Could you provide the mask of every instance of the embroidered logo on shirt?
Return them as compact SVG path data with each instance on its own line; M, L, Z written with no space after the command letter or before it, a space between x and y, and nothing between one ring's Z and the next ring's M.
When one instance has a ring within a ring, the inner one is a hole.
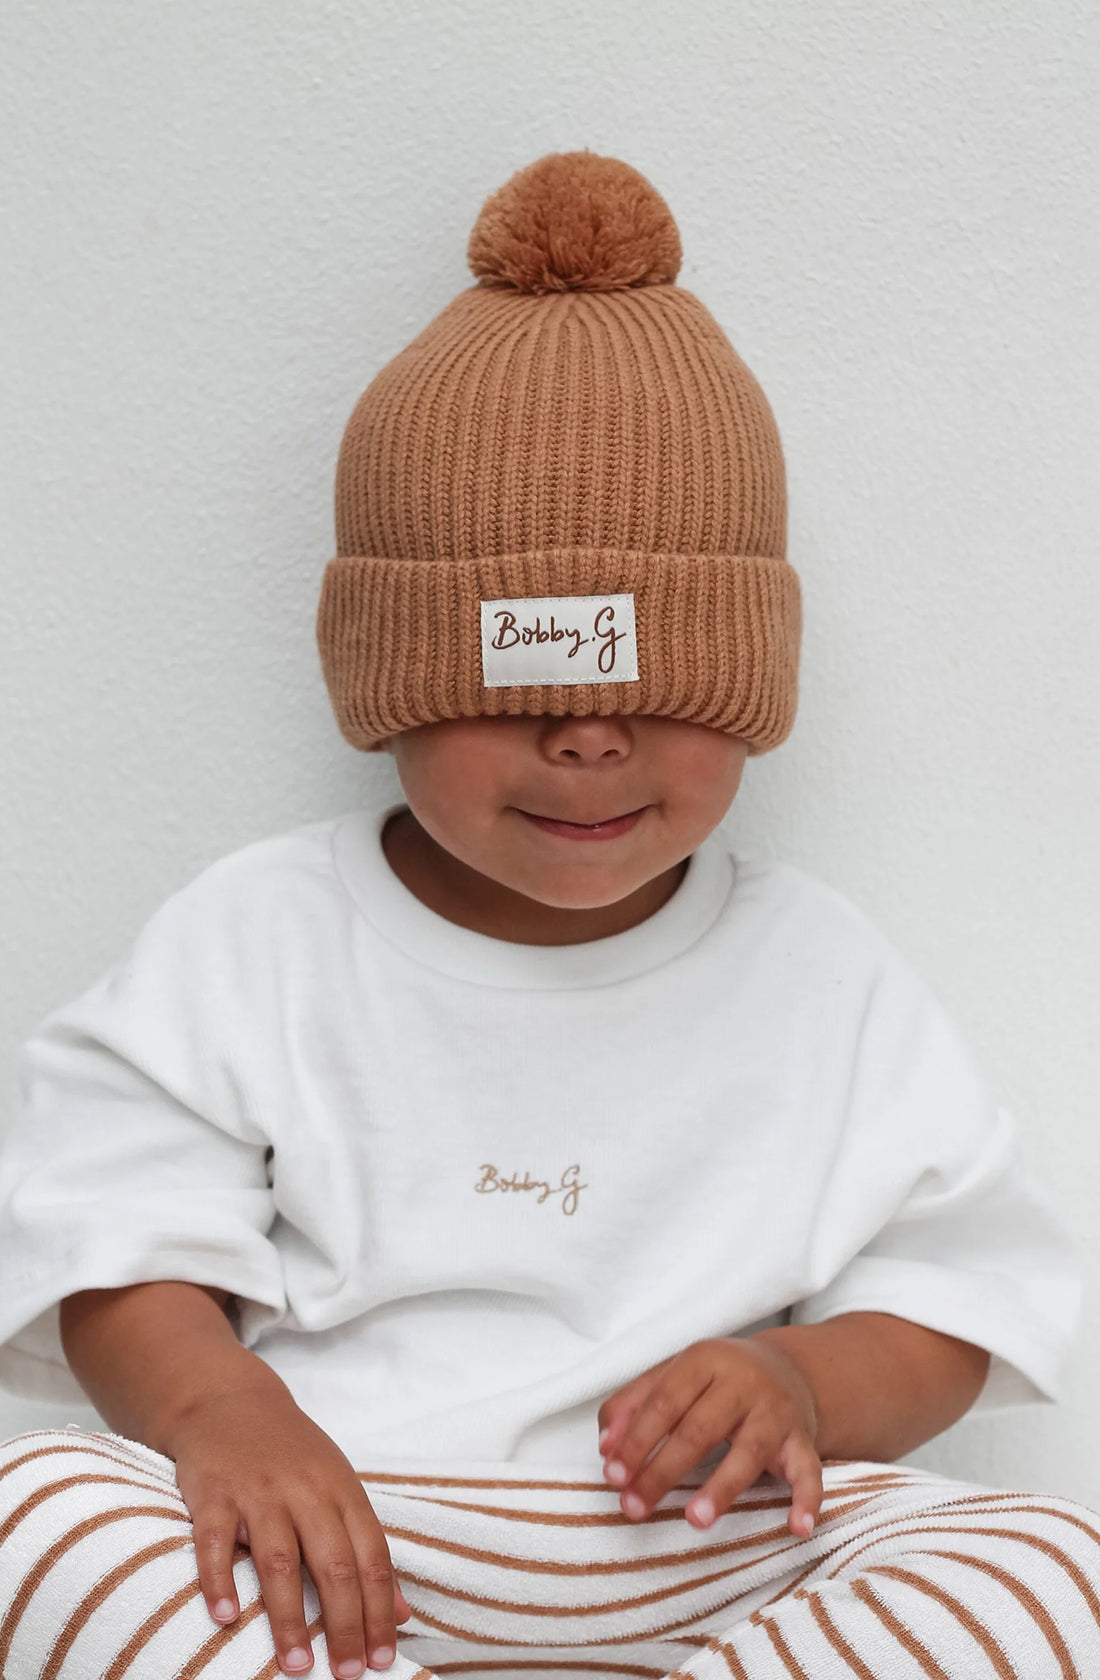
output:
M553 1187L545 1180L532 1180L526 1168L522 1181L514 1172L510 1179L500 1175L497 1167L491 1163L481 1163L483 1177L474 1187L478 1193L487 1193L498 1191L526 1191L538 1189L543 1192L535 1199L541 1204L548 1196L565 1192L561 1207L562 1214L571 1215L575 1212L580 1189L588 1186L577 1182L575 1176L580 1170L579 1163L571 1165L563 1171L559 1184Z
M639 680L633 593L605 595L499 599L481 601L481 644L484 687L547 684L607 683Z

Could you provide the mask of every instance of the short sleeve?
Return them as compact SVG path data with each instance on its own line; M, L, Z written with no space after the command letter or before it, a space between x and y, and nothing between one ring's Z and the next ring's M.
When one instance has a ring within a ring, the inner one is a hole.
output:
M886 946L857 1037L845 1133L826 1198L825 1217L857 1233L856 1251L842 1254L819 1289L791 1306L790 1323L817 1323L848 1311L883 1311L974 1343L992 1354L985 1385L966 1415L1060 1399L1064 1364L1079 1325L1083 1292L1083 1257L1048 1194L1024 1172L1013 1116L994 1101L963 1039L933 993L892 948Z
M124 956L78 999L48 1014L24 1043L17 1064L18 1107L0 1149L0 1386L28 1398L87 1401L65 1358L59 1335L59 1301L76 1290L172 1279L223 1287L247 1305L252 1336L286 1314L281 1256L269 1233L276 1214L267 1166L269 1145L233 1072L232 1033L252 1030L217 923L217 896L201 876L155 911Z

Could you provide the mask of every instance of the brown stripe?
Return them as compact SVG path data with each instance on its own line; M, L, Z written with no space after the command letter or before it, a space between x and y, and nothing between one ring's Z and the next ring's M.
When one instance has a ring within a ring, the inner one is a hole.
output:
M62 1554L88 1534L122 1517L163 1517L170 1522L185 1522L190 1525L190 1516L176 1510L159 1510L151 1505L120 1505L90 1517L56 1541L44 1553L25 1580L17 1599L10 1607L0 1630L0 1662L7 1660L8 1646L15 1636L20 1620L42 1577ZM16 1513L22 1518L28 1512ZM91 1480L107 1480L97 1477Z
M887 1565L870 1565L868 1569L900 1580L933 1598L954 1615L959 1622L982 1648L1002 1680L1019 1680L1004 1654L987 1630L961 1601L933 1582L913 1572ZM871 1608L875 1608L875 1596L866 1582L857 1576L851 1583L852 1590Z
M1060 1564L1074 1581L1089 1605L1095 1621L1100 1627L1100 1601L1088 1578L1070 1555L1042 1537L1015 1530L990 1530L989 1533L999 1533L1035 1546ZM971 1532L967 1529L960 1532Z
M1030 1534L1020 1529L1000 1529L968 1526L956 1527L941 1526L937 1528L936 1533L982 1534L1031 1545L1060 1565L1078 1587L1087 1602L1096 1622L1100 1627L1100 1600L1087 1577L1070 1555L1041 1536ZM1060 1514L1042 1507L1025 1507L1024 1509L1045 1511L1046 1514Z
M674 1621L648 1630L643 1635L633 1632L602 1638L597 1642L602 1646L648 1642L691 1643L709 1647L711 1637L702 1632L697 1635L683 1631L683 1623ZM417 1606L414 1611L417 1622L449 1637L466 1640L472 1639L486 1645L513 1645L520 1642L513 1637L494 1637L483 1632L446 1622ZM735 1602L737 1595L733 1594L730 1599L710 1607L700 1614L709 1617ZM403 1570L400 1577L403 1581L409 1579ZM490 1603L493 1601L478 1599L477 1603ZM566 1613L570 1615L577 1613L571 1609Z
M522 1669L546 1669L621 1674L638 1676L645 1680L672 1680L672 1676L661 1667L613 1663L601 1660L541 1659L511 1659L488 1659L481 1661L471 1660L437 1663L432 1673L439 1674L503 1669L507 1672ZM689 1676L684 1680L694 1680Z
M770 1551L691 1579L655 1588L652 1592L615 1599L602 1599L588 1606L571 1603L532 1604L524 1601L493 1598L426 1577L405 1566L399 1574L403 1584L427 1589L451 1599L521 1615L578 1617L635 1608L687 1593L714 1582L727 1579L746 1569L752 1569L802 1543L785 1528L769 1531L769 1536L780 1536L784 1543ZM758 1549L761 1535L720 1544L683 1554L666 1554L650 1559L629 1559L609 1564L557 1563L552 1560L536 1560L539 1571L564 1576L644 1568L651 1571L666 1563L681 1566L698 1557L724 1554L751 1546ZM482 1563L502 1563L502 1557L489 1551L468 1553ZM733 1603L737 1596L735 1589L728 1598L710 1608L708 1615ZM392 1527L386 1527L387 1537L404 1532ZM509 1559L510 1566L523 1568L523 1564ZM678 1624L671 1623L661 1631L666 1633ZM456 1550L455 1544L447 1542L446 1550ZM822 1560L816 1558L811 1568Z
M409 1495L411 1499L430 1507L452 1509L477 1515L486 1515L506 1520L528 1522L567 1527L638 1526L617 1507L609 1511L569 1513L518 1507L499 1506L444 1499L423 1500L420 1496ZM727 1513L735 1516L752 1512L788 1509L792 1498L788 1494L746 1505L736 1501ZM645 1521L649 1523L686 1518L686 1501L681 1504L652 1511ZM869 1503L879 1492L856 1487L849 1491L859 1495L859 1504ZM836 1515L830 1504L838 1498L838 1490L833 1490L822 1500L822 1514L829 1505L829 1515ZM604 1492L617 1499L621 1490L605 1487Z
M811 1558L806 1566L794 1576L793 1581L789 1581L769 1598L764 1599L760 1609L766 1609L773 1604L778 1604L780 1600L786 1598L810 1576L825 1562L825 1556ZM850 1510L862 1509L863 1502L853 1505L846 1505L842 1515L847 1515ZM773 1557L778 1556L779 1549L760 1558L758 1562L766 1562ZM819 1535L823 1527L823 1522L818 1522L814 1533ZM840 1541L841 1547L846 1542Z
M1073 1521L1100 1542L1100 1512L1089 1512L1095 1519L1093 1523L1086 1523L1055 1506L1035 1505L1031 1503L1022 1506L1008 1501L1031 1500L1037 1497L1053 1497L1049 1495L1039 1495L1026 1491L987 1489L978 1493L943 1500L922 1508L928 1512L953 1511L962 1507L1010 1511L1016 1509L1046 1511Z
M565 1560L529 1559L484 1548L470 1546L426 1531L410 1529L398 1524L387 1523L382 1525L387 1536L410 1540L430 1551L437 1551L525 1573L548 1573L562 1576L622 1573L648 1570L755 1548L772 1541L782 1541L768 1557L804 1545L806 1541L792 1534L786 1524L761 1530L749 1535L680 1552L655 1554L649 1557L569 1562ZM862 1508L866 1501L855 1500L823 1516L814 1533L820 1534L830 1524Z
M241 1612L233 1623L217 1628L214 1632L185 1665L174 1673L173 1680L194 1680L199 1673L224 1650L225 1645L238 1635L241 1630L259 1617L266 1615L263 1599L259 1596ZM322 1619L319 1615L307 1629L307 1638L310 1643L322 1624ZM273 1667L266 1664L263 1673L279 1673L278 1663L275 1657ZM113 1680L112 1676L104 1680Z
M750 1614L749 1621L763 1627L781 1661L795 1680L810 1680L809 1676L795 1658L780 1630L771 1618L765 1618L758 1609Z
M0 1526L0 1547L4 1544L19 1525L38 1506L58 1493L83 1484L101 1484L136 1487L141 1488L141 1484L126 1482L120 1478L85 1473L40 1486L19 1505L14 1509ZM186 1508L182 1510L150 1505L135 1507L139 1513L163 1517L175 1521L191 1521ZM142 1489L155 1497L159 1497L153 1489Z
M124 1680L135 1658L161 1628L167 1625L178 1610L201 1593L201 1584L197 1578L182 1586L140 1625L103 1675L102 1680ZM254 1604L243 1610L234 1623L220 1630L230 1639L242 1624L252 1620L262 1608L262 1600L257 1599Z
M720 1580L727 1580L744 1569L753 1568L803 1543L785 1528L768 1531L768 1537L780 1537L784 1543L768 1552L685 1582L665 1586L650 1592L588 1605L560 1604L540 1605L489 1597L426 1577L406 1566L400 1570L401 1583L435 1592L451 1599L521 1615L578 1617L625 1610L674 1597ZM513 1560L492 1552L461 1547L455 1542L434 1541L438 1549L455 1552L481 1562L562 1575L655 1568L663 1564L681 1565L698 1556L720 1555L748 1547L758 1548L763 1537L759 1535L699 1549L691 1554L663 1554L656 1558L615 1562L609 1564L559 1563L549 1560ZM439 1619L418 1608L415 1614L429 1626L455 1637L476 1637L472 1631ZM683 1620L674 1620L649 1633L648 1637L678 1637L684 1629ZM727 1596L708 1609L707 1616L734 1605L739 1595L734 1585ZM396 1535L416 1539L421 1537L387 1524L387 1538ZM511 1639L501 1638L494 1643L515 1643ZM636 1636L627 1635L619 1642L628 1642ZM688 1624L689 1628L699 1619L694 1616ZM816 1558L810 1567L816 1567L821 1560Z
M190 1538L180 1537L160 1541L147 1547L119 1565L100 1581L85 1596L55 1642L36 1680L56 1680L64 1659L82 1628L115 1588L138 1571L144 1564L168 1553L191 1545Z
M615 1599L600 1600L590 1604L561 1603L539 1604L488 1597L450 1584L433 1581L404 1568L400 1572L401 1583L423 1588L464 1604L474 1604L521 1616L551 1616L577 1618L635 1609L691 1592L717 1581L725 1580L744 1569L757 1567L762 1560L754 1558L735 1566L693 1577L689 1580L654 1588L651 1592ZM735 1592L731 1598L713 1606L708 1615L737 1598Z
M0 1480L21 1465L34 1462L35 1458L52 1458L57 1453L88 1453L93 1458L106 1458L127 1470L136 1470L138 1466L133 1457L126 1457L110 1446L88 1446L89 1440L102 1440L102 1436L72 1435L61 1441L52 1441L49 1446L34 1446L30 1452L22 1453L0 1468ZM160 1471L150 1465L147 1473L164 1485L168 1485ZM14 1440L24 1440L24 1436L19 1435ZM11 1444L0 1441L0 1446Z
M557 1491L598 1492L619 1492L604 1480L501 1478L487 1477L483 1478L419 1473L405 1474L357 1469L354 1474L360 1479L381 1485L390 1484L456 1488L498 1488L525 1491L548 1489ZM877 1485L891 1485L920 1486L922 1479L899 1471L883 1470L869 1475L850 1478L840 1485L844 1490ZM692 1493L704 1484L681 1481L670 1490L689 1489ZM829 1464L843 1464L859 1461L825 1461L824 1468ZM839 1490L835 1487L827 1490L827 1497Z
M777 1593L763 1603L760 1608L765 1609L794 1593L803 1581L817 1569L824 1560L822 1557L816 1557L810 1563L794 1580L781 1587Z
M101 1680L124 1680L134 1659L154 1635L170 1622L176 1612L202 1593L202 1584L197 1578L187 1581L136 1628ZM241 1557L249 1557L249 1546L233 1546L232 1566Z
M945 1502L939 1509L951 1510L965 1505L983 1514L991 1513L1008 1515L1018 1511L1029 1513L1049 1515L1066 1522L1086 1533L1100 1547L1100 1513L1091 1513L1096 1519L1094 1523L1085 1522L1079 1517L1057 1506L1030 1502L1023 1504L1004 1504L1003 1499L1017 1500L1030 1497L1025 1494L1005 1494L1001 1500L987 1493Z
M862 1680L879 1680L857 1654L836 1626L821 1600L819 1594L800 1589L793 1592L792 1596L806 1601L817 1625L824 1637L837 1653Z
M115 1507L108 1513L98 1513L84 1520L53 1543L31 1568L21 1583L0 1625L0 1675L4 1674L9 1651L23 1613L45 1575L58 1559L73 1545L108 1522L146 1514L149 1508L141 1506ZM188 1537L171 1541L172 1546L189 1544ZM175 1512L161 1513L176 1521L183 1520Z
M720 1653L726 1663L733 1680L751 1680L737 1654L729 1644L716 1638L709 1638L706 1643L706 1649Z
M951 1680L924 1645L916 1639L912 1632L875 1592L871 1584L858 1576L851 1584L853 1594L873 1612L901 1645L919 1662L924 1672L935 1680Z
M607 1512L590 1512L574 1513L539 1510L526 1507L505 1507L441 1499L431 1501L431 1508L451 1509L475 1515L485 1515L505 1521L566 1528L637 1527L637 1523L618 1508ZM647 1524L685 1520L686 1501L682 1504L652 1511L646 1519ZM608 1488L603 1491L618 1498L619 1490ZM789 1503L785 1499L775 1504Z
M968 1524L956 1526L937 1522L933 1525L922 1525L906 1530L895 1530L888 1538L898 1538L908 1535L975 1534L1018 1541L1035 1546L1061 1565L1083 1594L1096 1622L1100 1627L1100 1600L1087 1578L1072 1558L1050 1542L1019 1529L1000 1529ZM1064 1517L1070 1522L1096 1538L1095 1531L1079 1520L1053 1507L1037 1505L1011 1507L1013 1511ZM854 1558L884 1537L881 1533L870 1538L829 1573L829 1578L836 1576L841 1568L848 1567Z
M1049 1613L1029 1587L1010 1571L990 1560L976 1557L969 1554L938 1549L932 1549L930 1555L941 1556L973 1567L997 1580L1016 1597L1033 1618L1046 1638L1062 1669L1063 1680L1078 1680L1077 1672L1061 1634Z
M145 1451L141 1450L144 1444L120 1437L114 1437L98 1432L85 1432L84 1439L93 1439L101 1443L111 1452L125 1457L126 1461L136 1466L145 1465L150 1473L174 1484L175 1466L173 1461L163 1454L157 1453L154 1462L150 1465ZM74 1436L78 1441L81 1436ZM154 1452L150 1447L147 1452Z
M127 1469L141 1468L110 1450L79 1444L75 1442L66 1442L32 1450L19 1456L0 1468L0 1480L23 1465L38 1459L61 1454L72 1454L78 1452L82 1455L100 1457ZM146 1473L155 1478L161 1490L170 1489L183 1501L175 1481L170 1482L151 1466Z
M498 1477L469 1477L418 1473L406 1474L356 1469L355 1475L360 1479L380 1484L394 1483L428 1487L517 1489L524 1491L543 1489L566 1491L613 1491L605 1480L560 1479L537 1479ZM680 1483L681 1487L693 1484Z

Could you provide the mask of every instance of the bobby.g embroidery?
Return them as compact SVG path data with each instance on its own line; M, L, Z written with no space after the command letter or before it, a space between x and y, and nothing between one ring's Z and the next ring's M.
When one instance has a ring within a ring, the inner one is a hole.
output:
M481 1163L482 1179L473 1186L478 1193L487 1193L498 1191L528 1191L537 1189L543 1191L536 1199L540 1204L553 1194L565 1193L561 1206L562 1214L571 1215L575 1212L580 1189L588 1187L576 1181L576 1175L580 1172L579 1164L573 1164L564 1170L558 1185L551 1187L547 1181L531 1179L526 1169L522 1181L514 1172L511 1178L502 1177L493 1163Z

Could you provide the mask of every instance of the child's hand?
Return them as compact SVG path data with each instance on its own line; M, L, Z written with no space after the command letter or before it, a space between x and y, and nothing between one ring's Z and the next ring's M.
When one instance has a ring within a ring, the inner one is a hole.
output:
M721 1441L729 1437L731 1449L686 1506L685 1515L697 1526L706 1527L766 1470L788 1481L794 1494L787 1524L800 1539L812 1532L823 1496L821 1465L815 1447L817 1420L813 1394L801 1371L777 1347L767 1342L730 1337L700 1341L644 1373L611 1395L599 1408L600 1447L609 1481L624 1490L623 1507L628 1516L641 1518ZM667 1435L668 1439L647 1463L649 1452Z
M394 1577L386 1535L351 1464L328 1435L287 1397L248 1390L214 1394L191 1409L172 1431L171 1450L176 1462L176 1479L192 1517L200 1584L211 1614L220 1624L231 1623L239 1609L232 1571L233 1547L239 1541L249 1545L281 1667L288 1674L306 1674L314 1664L305 1620L301 1563L305 1564L319 1595L330 1667L334 1676L357 1676L364 1673L368 1650L372 1668L384 1670L392 1664L396 1650L395 1621L405 1621L412 1613Z

